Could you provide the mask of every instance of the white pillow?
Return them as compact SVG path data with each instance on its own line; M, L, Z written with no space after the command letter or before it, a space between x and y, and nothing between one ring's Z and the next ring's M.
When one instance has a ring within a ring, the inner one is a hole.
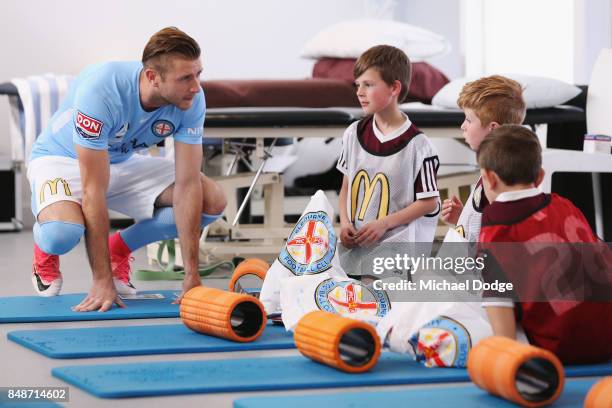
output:
M582 92L580 88L562 81L551 78L533 76L516 74L504 74L505 77L512 79L520 83L523 88L523 96L527 108L543 108L556 106L568 101ZM451 81L442 88L438 92L432 99L432 105L448 108L458 108L457 101L460 92L465 84L479 78L460 78Z
M417 61L445 54L450 50L450 43L442 36L422 28L390 20L363 19L337 23L322 30L306 43L301 52L301 56L305 58L317 59L325 57L334 58L357 58L365 51L373 46L382 44L394 46L403 50L412 61Z

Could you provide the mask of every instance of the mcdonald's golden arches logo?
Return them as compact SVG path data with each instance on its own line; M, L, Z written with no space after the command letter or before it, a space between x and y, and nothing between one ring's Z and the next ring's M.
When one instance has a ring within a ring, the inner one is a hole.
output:
M455 230L461 237L466 238L465 230L463 226L461 225L454 227Z
M42 185L40 189L39 199L39 203L43 203L45 199L45 193L46 187L49 187L50 193L52 195L56 195L58 191L58 183L61 183L63 186L64 192L66 196L72 196L71 190L70 190L68 182L62 178L57 178L52 180L46 180Z
M351 219L354 223L357 209L357 198L363 181L364 189L363 200L361 203L360 209L357 220L363 221L368 207L372 198L377 183L380 183L380 194L379 207L377 215L377 219L381 219L388 215L390 195L389 181L386 175L382 173L377 173L371 181L368 174L363 168L355 176L351 185Z

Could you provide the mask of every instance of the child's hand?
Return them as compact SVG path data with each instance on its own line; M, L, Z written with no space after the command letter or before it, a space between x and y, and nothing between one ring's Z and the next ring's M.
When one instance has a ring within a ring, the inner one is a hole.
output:
M507 337L512 339L516 339L516 323L514 309L513 307L487 306L485 305L486 312L492 329L493 335Z
M463 209L463 205L461 201L454 195L449 199L444 200L442 207L441 216L443 221L451 224L456 225L459 219L459 217Z
M358 246L368 246L373 244L379 242L382 237L388 229L388 227L385 219L380 219L375 221L370 222L363 227L359 230L355 241Z
M353 248L357 246L355 242L355 238L357 234L357 231L351 223L341 226L341 231L340 238L342 245L348 248Z

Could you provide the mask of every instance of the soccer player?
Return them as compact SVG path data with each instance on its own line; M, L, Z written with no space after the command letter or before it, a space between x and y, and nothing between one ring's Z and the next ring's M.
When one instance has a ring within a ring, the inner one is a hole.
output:
M28 177L32 193L32 210L37 220L33 230L35 243L32 280L36 291L42 296L53 296L60 293L62 282L58 257L74 248L84 234L93 281L87 297L75 307L76 311L108 310L114 303L124 306L117 294L136 293L129 277L131 252L151 242L179 237L185 266L183 293L201 283L198 271L199 238L200 228L216 219L225 208L225 195L216 183L201 173L203 125L205 113L205 100L199 77L202 71L199 46L195 40L177 28L168 27L154 34L144 48L141 61L100 63L86 68L74 80L64 101L34 145L28 166ZM175 161L134 153L157 144L167 137L174 137ZM136 224L109 237L108 208L135 218Z

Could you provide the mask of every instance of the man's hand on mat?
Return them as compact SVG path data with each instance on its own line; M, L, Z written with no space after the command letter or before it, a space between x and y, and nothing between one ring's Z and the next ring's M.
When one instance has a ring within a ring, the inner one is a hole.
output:
M191 289L198 286L201 286L201 279L197 270L196 273L186 274L183 281L183 289L181 295L171 303L175 304L179 304L183 297L185 293L186 293Z
M388 229L385 219L380 219L368 223L358 231L357 237L355 239L355 243L360 246L368 246L379 242L382 237Z
M87 296L81 303L72 308L73 311L83 312L99 310L99 312L105 312L112 308L113 304L115 303L120 307L126 307L122 300L118 296L113 282L111 278L110 280L94 280L94 283Z
M343 246L347 248L353 248L357 246L355 242L355 238L357 234L357 231L352 224L341 225L341 231L340 240Z
M458 221L463 208L463 204L462 203L457 196L453 195L451 198L444 200L442 206L441 217L444 222L454 225L456 225Z

